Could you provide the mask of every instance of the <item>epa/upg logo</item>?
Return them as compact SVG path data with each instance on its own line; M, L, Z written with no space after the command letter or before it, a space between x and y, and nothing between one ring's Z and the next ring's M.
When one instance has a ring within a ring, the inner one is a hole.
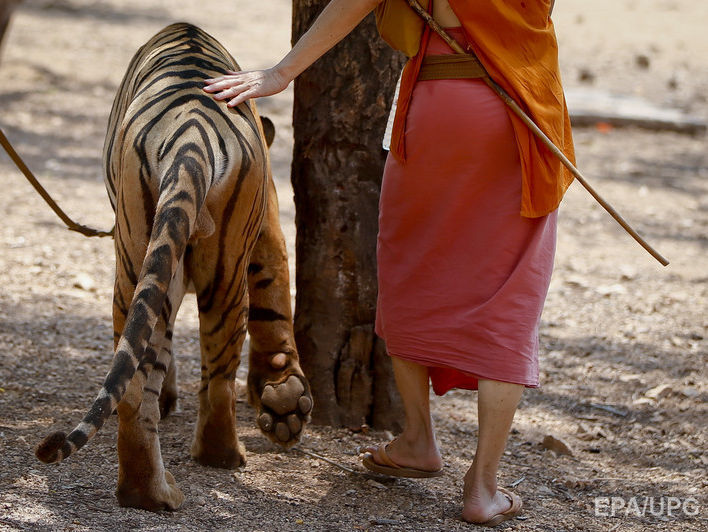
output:
M635 496L628 498L614 497L594 497L594 513L596 517L614 517L618 516L651 517L694 517L700 514L700 506L698 500L692 497L682 498L669 496L663 497Z

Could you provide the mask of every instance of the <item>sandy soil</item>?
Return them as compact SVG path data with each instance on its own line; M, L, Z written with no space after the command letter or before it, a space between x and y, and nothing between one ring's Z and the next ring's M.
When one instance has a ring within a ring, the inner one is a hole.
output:
M708 530L706 465L708 383L705 377L708 294L708 163L706 137L600 127L575 130L579 165L595 185L672 263L663 269L613 223L577 184L573 186L562 207L556 268L542 325L542 388L525 393L503 461L500 483L513 486L526 502L522 517L504 526L509 530ZM297 450L282 452L259 434L245 397L239 407L242 438L248 449L248 465L235 472L203 468L189 459L199 373L197 327L193 298L187 297L179 320L175 349L180 359L181 410L163 422L161 437L164 459L188 498L180 512L159 514L119 508L113 495L116 479L115 420L111 420L82 452L59 466L43 466L33 456L33 446L51 430L72 427L93 398L111 359L112 243L107 240L87 239L65 230L4 154L0 154L0 449L0 530L460 530L472 528L459 520L461 479L473 456L477 425L475 393L454 391L432 403L446 464L444 477L431 481L374 480L363 474L356 455L360 445L378 443L391 434L310 427L299 448L326 457L353 472ZM289 48L291 3L286 0L217 2L150 0L27 0L17 13L0 60L0 125L59 203L82 223L109 228L113 218L102 184L100 156L108 113L117 84L136 48L163 26L180 19L196 23L220 39L246 68L266 67ZM555 14L565 83L640 95L659 105L676 106L704 119L708 117L708 38L705 31L708 3L684 0L559 0ZM282 220L292 252L294 239L292 193L289 183L292 94L288 92L259 102L262 113L273 119L279 132L272 153L282 209ZM573 454L560 454L541 445L549 434L567 445Z

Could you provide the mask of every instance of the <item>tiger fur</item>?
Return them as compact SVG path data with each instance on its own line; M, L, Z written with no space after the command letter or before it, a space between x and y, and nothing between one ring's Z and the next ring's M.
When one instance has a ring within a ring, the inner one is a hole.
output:
M293 336L287 256L278 218L278 209L263 126L252 101L231 110L202 91L204 81L240 67L214 38L192 25L181 23L168 26L141 47L131 61L113 104L104 149L106 188L116 215L115 235L116 271L113 304L115 358L99 393L85 417L69 435L59 432L46 436L35 452L43 462L59 462L82 447L117 408L119 473L117 495L120 505L154 510L177 509L185 499L162 461L157 428L160 417L168 414L177 400L176 365L170 349L174 320L186 290L191 287L196 291L200 322L201 378L198 420L190 454L201 464L232 469L244 463L244 449L237 436L235 411L237 396L235 376L246 331L250 334L248 393L250 402L257 408L260 429L273 441L288 447L297 441L313 407L309 387L300 367Z

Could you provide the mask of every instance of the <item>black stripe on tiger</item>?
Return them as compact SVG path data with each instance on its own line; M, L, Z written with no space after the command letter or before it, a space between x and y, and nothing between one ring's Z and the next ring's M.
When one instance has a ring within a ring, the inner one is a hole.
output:
M288 318L285 316L272 309L253 307L249 307L249 321L288 321Z
M271 285L275 279L271 278L267 278L257 281L255 284L255 288L260 289L264 289Z

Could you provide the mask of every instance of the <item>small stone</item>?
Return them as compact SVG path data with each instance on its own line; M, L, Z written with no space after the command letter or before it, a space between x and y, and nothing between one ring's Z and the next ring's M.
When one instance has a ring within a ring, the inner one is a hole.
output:
M620 275L621 273L620 279L623 281L628 281L635 280L638 275L637 270L633 267L627 264L619 266Z
M644 54L638 54L635 58L635 65L641 69L648 69L650 66L650 60L648 56Z
M661 384L647 391L644 395L649 398L654 400L661 399L667 397L673 393L673 389L670 385L666 384Z
M79 273L74 279L72 286L86 291L93 291L96 287L94 279L85 273Z
M670 341L671 345L675 346L676 347L681 347L684 345L685 341L684 339L678 336L672 336L669 341Z
M591 84L595 81L595 74L590 70L586 68L581 68L578 73L578 81Z

